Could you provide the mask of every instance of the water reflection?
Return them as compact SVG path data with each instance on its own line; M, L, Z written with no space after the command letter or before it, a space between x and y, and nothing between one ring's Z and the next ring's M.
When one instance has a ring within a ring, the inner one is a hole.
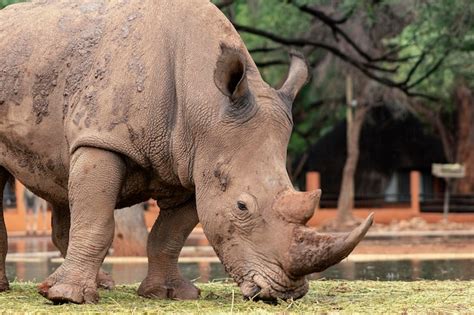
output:
M474 280L474 260L470 259L461 260L409 260L391 261L357 262L346 261L321 273L311 275L310 279L318 279L322 278L329 279L399 281L408 281L421 279L432 280ZM10 279L16 279L26 281L40 281L56 269L60 264L47 259L31 261L7 262L7 274ZM206 282L218 279L224 279L228 277L221 263L197 262L195 263L180 263L180 270L185 277L199 282ZM117 284L138 283L145 277L147 270L147 263L104 263L104 269L112 274Z
M367 280L394 281L409 281L422 279L429 280L474 280L474 260L470 259L461 260L410 260L388 261L362 262L343 262L336 266L332 267L321 273L312 275L310 279L317 279L321 278L332 279Z

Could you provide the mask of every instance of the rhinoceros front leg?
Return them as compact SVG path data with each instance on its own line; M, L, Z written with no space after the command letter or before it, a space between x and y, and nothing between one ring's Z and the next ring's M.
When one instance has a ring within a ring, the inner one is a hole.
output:
M96 278L101 265L108 249L111 245L114 233L114 220L113 213L125 173L125 165L121 158L114 153L94 148L80 148L74 154L72 158L69 181L69 195L71 214L71 225L69 243L65 260L59 268L39 286L39 293L56 303L72 302L77 303L93 303L98 301Z
M5 262L7 252L8 248L6 227L5 225L3 211L3 193L5 185L9 176L6 170L0 166L0 293L9 289L9 283L6 277Z
M138 294L145 297L152 298L188 300L198 298L201 291L188 280L183 278L179 271L178 264L178 258L181 250L187 238L198 222L198 218L194 198L193 201L179 207L168 209L161 209L160 214L157 220L154 224L148 238L147 250L149 263L147 276L141 284L138 290Z
M69 239L70 221L70 210L68 205L52 205L52 240L54 244L60 252L62 257L66 257L68 246ZM101 268L97 275L97 287L107 289L112 289L115 287L115 283L111 275L106 272Z

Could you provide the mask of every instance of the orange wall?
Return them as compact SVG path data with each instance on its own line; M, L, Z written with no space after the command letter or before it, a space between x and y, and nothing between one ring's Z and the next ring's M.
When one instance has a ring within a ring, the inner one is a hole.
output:
M440 213L418 213L409 208L399 208L367 209L357 208L352 211L355 217L362 219L366 218L371 212L374 212L374 222L378 224L389 224L393 221L409 220L416 217L419 217L429 223L434 223L442 221L444 215ZM318 209L308 223L311 226L317 226L325 223L330 220L335 219L337 215L337 209L323 208L325 209ZM451 213L448 217L450 222L467 223L469 222L474 223L474 213L472 214Z
M16 209L8 209L4 212L4 216L7 229L8 232L26 232L26 213L23 196L24 192L24 186L20 182L16 181L16 195L17 205ZM38 227L41 229L46 226L46 231L50 231L51 227L50 223L51 221L51 213L49 208L44 223L42 215L38 215Z
M21 183L17 181L16 184L16 193L17 205L16 209L9 208L4 212L4 216L8 233L9 232L26 233L26 213L23 196L24 192L24 187ZM148 211L145 212L145 222L150 229L153 224L158 216L159 212L159 208L155 207L150 207ZM49 234L51 230L51 212L49 208L46 217L46 222L43 222L43 218L40 214L38 217L38 225L39 229L43 230L46 225L46 230Z
M431 224L443 220L443 215L439 213L420 213L419 202L420 172L414 171L410 173L411 187L411 203L405 207L384 208L374 209L362 209L358 208L353 210L353 214L357 217L364 218L371 212L375 212L375 222L381 224L388 224L395 220L408 220L415 217L420 217ZM4 212L7 229L10 232L26 233L26 215L23 198L24 187L17 181L16 185L17 209L10 209ZM337 213L336 209L323 208L325 209L318 209L308 223L309 225L314 226L320 225L330 220L335 218ZM151 206L145 213L145 222L150 229L159 214L159 208L155 206ZM307 174L307 189L311 190L318 189L320 184L319 173L312 172ZM474 214L465 214L453 213L449 215L449 221L456 222L474 222ZM42 217L40 217L39 227L47 226L47 230L50 231L51 212L48 210L46 222L42 222Z

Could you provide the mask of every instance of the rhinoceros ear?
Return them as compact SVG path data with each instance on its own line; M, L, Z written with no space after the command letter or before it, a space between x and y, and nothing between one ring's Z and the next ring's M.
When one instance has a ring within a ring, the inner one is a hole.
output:
M247 95L248 89L248 84L246 74L246 64L244 56L237 49L225 45L221 45L221 53L218 59L214 75L214 81L219 90L225 95L229 97L232 101L236 101Z
M301 53L294 51L290 51L291 60L290 67L288 75L286 80L282 87L280 88L279 92L292 102L295 98L301 88L306 84L309 79L309 73L308 66L304 57Z

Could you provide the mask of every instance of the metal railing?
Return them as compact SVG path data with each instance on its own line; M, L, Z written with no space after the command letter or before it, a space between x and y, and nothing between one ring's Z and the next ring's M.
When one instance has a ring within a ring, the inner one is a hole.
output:
M450 196L449 209L449 213L474 213L474 194L454 194ZM439 213L443 213L443 203L444 201L443 196L439 195L428 194L420 195L421 199L420 204L420 212Z
M398 206L402 205L409 207L411 198L409 194L375 194L371 195L356 195L354 203L355 208L384 208ZM323 193L320 203L320 208L337 208L338 194L330 193Z

